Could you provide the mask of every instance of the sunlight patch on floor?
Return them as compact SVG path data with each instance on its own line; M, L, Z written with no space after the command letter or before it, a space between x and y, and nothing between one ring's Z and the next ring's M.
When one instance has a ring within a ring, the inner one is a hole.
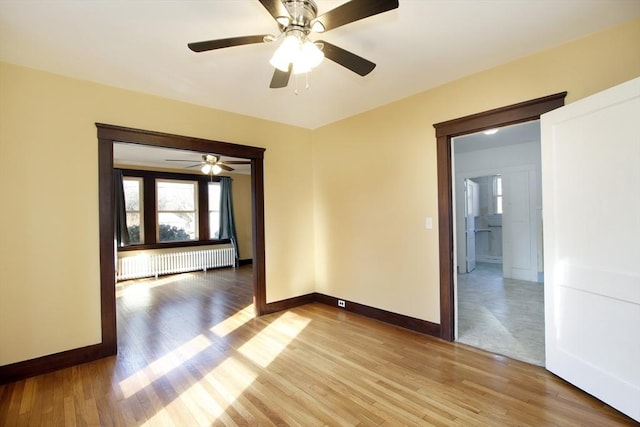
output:
M210 329L210 331L222 338L228 335L234 331L238 328L242 326L248 321L255 318L254 309L253 303L227 318Z
M267 367L293 340L308 324L311 320L290 312L286 312L263 329L263 330L248 341L239 348L239 352L252 361L262 367Z
M202 335L198 336L182 345L146 366L119 383L122 392L125 398L129 397L148 386L155 381L193 357L211 345L212 343L209 339Z

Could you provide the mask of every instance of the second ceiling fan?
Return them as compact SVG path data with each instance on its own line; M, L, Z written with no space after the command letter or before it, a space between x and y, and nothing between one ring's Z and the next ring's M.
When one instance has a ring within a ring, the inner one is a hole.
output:
M202 173L206 175L217 175L224 170L230 172L235 170L229 164L240 165L252 164L250 161L240 160L222 160L221 155L209 154L202 154L202 161L196 161L189 159L166 159L167 162L171 162L194 163L191 165L186 167L187 169L192 168L200 167Z
M309 39L310 33L322 33L355 21L394 9L399 6L398 0L352 0L318 16L316 3L312 0L258 0L277 22L280 31L279 35L264 34L236 37L189 43L188 47L195 52L200 52L236 46L275 41L283 39L270 62L275 68L270 88L282 88L287 86L291 74L306 73L319 64L325 57L362 76L369 74L376 66L373 62L323 40L314 42Z

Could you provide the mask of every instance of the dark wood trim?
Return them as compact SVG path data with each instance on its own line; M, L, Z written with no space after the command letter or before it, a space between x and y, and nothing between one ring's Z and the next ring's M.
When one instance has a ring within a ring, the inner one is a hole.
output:
M114 209L113 172L113 141L105 139L98 139L98 169L99 181L98 185L99 197L99 245L100 279L101 335L101 344L103 348L97 353L108 355L117 353L117 339L116 322L115 271L114 218L113 213ZM113 284L111 287L104 285L108 283Z
M454 308L455 299L454 292L454 281L455 267L453 263L454 256L453 227L452 172L451 141L453 137L481 131L492 128L505 126L539 119L542 114L563 106L567 91L556 94L456 119L435 124L437 161L439 230L440 308L440 337L451 342L455 339L454 332L455 315Z
M266 313L266 303L264 221L264 196L263 159L265 149L217 141L168 134L96 123L98 140L99 236L100 288L101 323L101 342L94 345L70 350L8 365L0 366L0 384L38 375L116 354L117 350L115 279L115 257L113 207L114 203L113 184L113 142L122 142L215 153L228 156L251 159L252 165L252 182L253 240L254 300L257 314ZM155 224L145 224L146 230L155 230Z
M210 181L205 178L204 180L198 178L197 193L198 230L198 241L210 241L209 212L208 193L209 195L208 187Z
M251 163L253 242L253 256L254 304L257 315L264 314L266 303L264 221L264 192L263 161L265 149L261 148L218 141L137 129L128 128L106 124L96 123L99 141L109 141L111 145L111 154L113 142L123 142L161 147L196 151L249 159ZM101 283L101 287L113 290L115 280L109 283ZM111 265L107 267L114 271L112 251ZM155 202L155 183L151 183L154 188L153 202ZM106 309L115 313L115 306ZM145 209L147 201L147 193L145 189ZM150 229L155 231L155 216L154 223ZM110 219L109 225L114 222ZM106 266L101 265L101 270ZM170 172L167 176L173 176Z
M136 169L116 168L121 170L126 177L136 177L154 179L182 180L195 181L206 183L210 181L219 182L221 178L217 176L211 177L207 175L199 174L194 174L174 172L158 171Z
M143 211L144 233L143 239L146 245L151 246L157 245L157 216L155 215L156 193L156 185L155 181L151 179L145 179L143 175ZM145 212L155 212L151 215L145 214Z
M44 356L37 358L2 366L0 366L0 385L5 384L38 375L44 374L83 363L93 361L113 354L109 348L101 343L84 347Z
M340 309L355 313L370 318L407 329L417 332L436 337L441 337L440 325L427 321L373 307L357 303L351 301L343 300L345 303L345 307ZM333 307L338 308L338 298L318 293L315 293L315 301Z
M159 248L199 246L205 244L216 244L229 243L229 239L215 240L208 239L210 234L208 204L208 182L220 182L220 178L216 176L207 176L198 174L131 169L119 168L125 177L143 178L143 208L144 238L145 243L126 247L118 248L119 251L123 251L139 249L155 249ZM157 242L156 182L159 179L193 181L197 182L198 224L198 240L194 241L174 242Z
M140 250L153 249L176 248L196 247L203 246L208 246L229 244L231 241L228 239L223 239L221 240L191 241L176 241L159 243L149 244L144 244L124 246L118 248L118 252L124 252Z
M254 293L254 308L257 315L261 315L267 313L266 300L266 288L265 284L266 280L265 265L265 238L264 205L263 157L251 159L251 179L252 209L253 213L252 218L253 250L252 256L253 261Z
M315 302L315 295L316 294L312 293L286 299L266 304L265 311L263 314L268 314L287 310Z
M249 159L263 159L265 149L256 147L200 138L176 135L159 132L124 127L100 123L96 123L98 130L98 138L102 139L106 139L114 141L186 150L198 151L208 153L213 153L233 157L237 157Z

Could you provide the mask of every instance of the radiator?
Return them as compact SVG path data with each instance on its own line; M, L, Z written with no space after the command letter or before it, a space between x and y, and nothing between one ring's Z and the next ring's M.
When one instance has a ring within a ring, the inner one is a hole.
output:
M233 247L222 248L188 251L183 251L156 253L146 253L130 256L119 257L117 261L117 269L116 276L117 280L124 280L138 278L155 276L156 278L160 275L201 270L206 271L207 269L231 266L235 266L235 252Z

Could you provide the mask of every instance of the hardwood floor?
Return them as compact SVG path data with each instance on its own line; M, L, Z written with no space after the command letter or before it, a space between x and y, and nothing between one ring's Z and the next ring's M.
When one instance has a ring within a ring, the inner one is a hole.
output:
M612 426L635 425L633 421L540 368L459 344L449 343L316 303L258 318L253 316L250 276L251 267L186 274L152 280L128 282L118 288L119 355L103 360L0 386L0 424L6 426L82 426L86 425L125 426L286 425L389 425L441 426L458 425L575 425Z

